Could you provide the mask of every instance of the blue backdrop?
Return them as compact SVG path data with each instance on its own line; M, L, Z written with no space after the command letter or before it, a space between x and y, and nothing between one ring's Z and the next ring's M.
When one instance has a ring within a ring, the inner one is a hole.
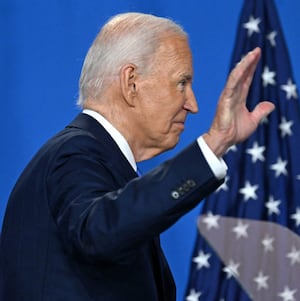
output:
M179 145L172 151L146 162L141 165L142 171L147 171L182 148L208 128L214 113L217 100L225 81L233 47L239 15L243 0L188 0L184 1L174 0L154 0L150 1L132 0L97 1L63 0L40 1L36 0L0 0L0 97L1 101L0 118L1 137L0 152L0 224L1 224L8 196L19 174L36 151L47 139L67 124L78 112L75 102L77 95L77 85L82 63L87 50L101 26L110 16L120 12L135 11L145 12L170 17L181 24L190 35L191 48L194 54L194 64L195 72L194 89L198 100L200 112L196 115L189 118L186 131L182 136ZM187 282L189 265L196 232L195 220L200 210L200 205L162 235L162 244L174 275L178 290L178 300L182 300ZM296 83L300 83L300 0L275 0L278 10L290 55Z

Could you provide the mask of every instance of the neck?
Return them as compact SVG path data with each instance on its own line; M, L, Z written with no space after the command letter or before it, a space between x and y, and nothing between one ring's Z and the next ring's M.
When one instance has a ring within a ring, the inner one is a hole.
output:
M122 135L126 140L134 156L135 162L139 162L144 161L153 157L161 153L163 150L159 149L153 142L153 145L146 145L143 133L138 125L139 123L133 108L126 106L121 106L111 99L108 106L108 102L99 101L95 101L87 100L84 109L89 109L94 111L100 114L116 128Z

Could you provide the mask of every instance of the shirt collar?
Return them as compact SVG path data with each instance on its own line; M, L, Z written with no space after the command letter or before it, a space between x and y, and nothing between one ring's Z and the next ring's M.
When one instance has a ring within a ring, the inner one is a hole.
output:
M85 109L81 112L92 117L98 121L105 129L111 136L118 146L134 170L135 171L137 171L137 166L131 149L128 143L123 135L106 119L100 114L97 112L89 109Z

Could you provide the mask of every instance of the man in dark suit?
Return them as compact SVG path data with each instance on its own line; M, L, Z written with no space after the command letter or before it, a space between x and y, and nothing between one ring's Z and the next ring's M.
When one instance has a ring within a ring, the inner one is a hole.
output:
M215 118L209 131L201 136L179 154L143 176L138 177L136 163L150 158L175 146L184 127L184 123L188 113L196 113L198 109L191 85L193 73L191 56L187 36L180 26L167 19L141 14L130 13L116 16L105 25L95 40L86 57L81 74L79 104L84 110L68 126L45 144L26 167L16 184L9 199L3 225L0 246L1 263L0 286L0 299L7 301L70 301L88 300L123 301L175 301L175 285L159 242L159 235L195 206L222 183L226 173L226 166L221 157L230 146L247 138L255 129L262 118L272 111L273 105L268 102L262 102L250 113L245 106L245 100L260 53L259 48L248 54L232 72L220 98Z

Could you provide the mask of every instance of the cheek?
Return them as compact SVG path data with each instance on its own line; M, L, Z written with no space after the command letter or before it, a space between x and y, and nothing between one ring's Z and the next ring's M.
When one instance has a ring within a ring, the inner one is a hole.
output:
M164 134L167 134L171 132L176 132L179 130L178 127L178 121L182 119L181 115L182 111L182 107L180 106L175 107L177 108L170 108L170 105L169 107L161 108L153 118L153 124L156 129L157 130Z
M174 93L171 93L170 89L164 89L160 89L160 93L156 93L156 91L152 91L147 94L143 94L143 105L141 109L142 116L141 117L141 122L145 125L152 127L152 132L156 131L158 135L159 134L166 134L171 131L173 126L173 122L176 118L181 112L183 108L184 102L184 95L176 90Z
M147 136L149 136L153 139L161 140L165 139L165 136L171 132L172 128L172 123L168 117L161 111L154 112L152 111L147 117L140 121L143 123L144 133L147 133Z
M171 123L167 117L161 111L159 112L153 116L152 120L151 125L150 125L152 129L151 130L155 133L162 134L166 134L170 130L171 124Z

